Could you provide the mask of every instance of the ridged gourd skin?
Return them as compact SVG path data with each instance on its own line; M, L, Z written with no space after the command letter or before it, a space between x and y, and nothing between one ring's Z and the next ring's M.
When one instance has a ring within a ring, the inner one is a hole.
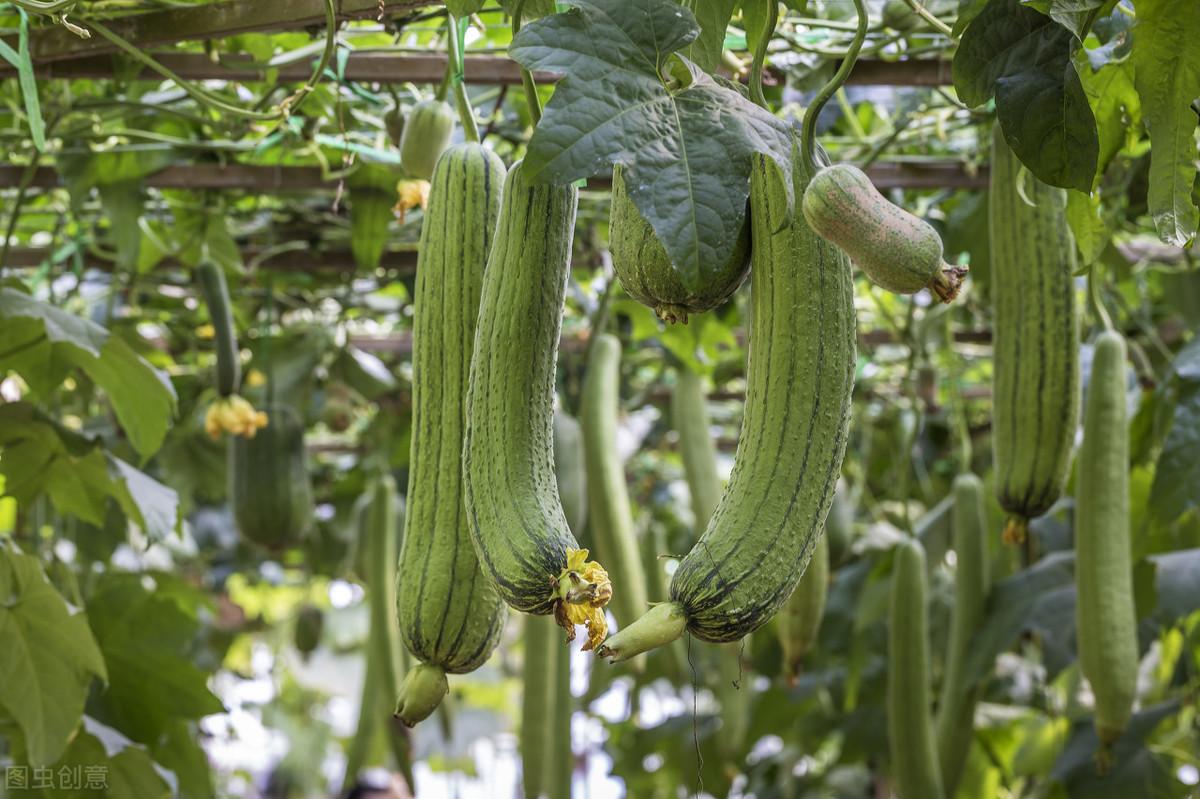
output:
M1066 191L1046 185L1026 171L1018 191L1021 164L1005 142L998 126L994 129L989 196L991 287L994 314L993 447L997 499L1011 517L1004 536L1009 543L1023 542L1028 520L1043 514L1060 498L1068 476L1079 411L1078 315L1073 276L1076 266L1075 246L1066 218Z
M234 324L231 301L225 274L221 267L211 261L204 261L196 266L194 274L200 289L213 329L214 348L216 357L216 382L218 394L223 397L228 397L237 392L241 380L240 359Z
M589 531L596 550L595 558L620 577L620 586L613 594L611 606L619 626L628 625L648 608L646 577L640 555L624 470L617 448L621 346L620 340L609 334L600 333L591 341L580 406L580 422L583 434L587 478Z
M232 435L229 450L229 497L238 531L248 540L273 551L281 550L298 542L312 526L314 503L304 444L304 428L296 412L287 406L275 405L266 408L270 422L252 438Z
M518 611L542 615L554 612L557 596L552 582L566 567L568 549L579 548L566 520L555 483L552 444L555 372L578 193L574 187L530 183L519 162L507 173L496 237L485 271L468 394L464 465L468 519L475 547L485 571L495 583L504 601Z
M675 271L671 260L661 242L627 193L622 168L614 166L609 223L610 250L614 270L622 287L631 297L654 310L657 316L668 323L687 322L689 314L703 312L719 306L729 298L743 283L750 269L750 227L748 217L744 221L733 250L726 262L717 266L698 288L689 291Z
M450 147L438 162L422 227L414 301L413 342L413 410L404 541L398 568L398 616L406 648L425 665L455 674L469 673L484 663L498 642L507 612L491 581L481 571L471 538L464 499L462 462L466 397L483 275L500 208L505 167L498 156L477 143ZM400 704L431 711L436 704L415 696L403 696ZM403 712L400 718L410 725L422 719L417 712Z
M778 633L783 655L783 676L790 685L795 685L799 677L804 659L816 643L827 598L830 569L828 535L820 535L812 557L800 581L778 616Z
M926 560L923 548L916 539L908 539L897 545L894 556L888 638L887 693L888 738L895 792L900 799L943 799L945 795L942 783L930 706L928 625L926 599Z
M457 120L457 114L451 105L443 100L429 99L415 104L404 121L400 142L401 167L410 177L431 180L439 159L448 146Z
M1094 720L1097 733L1106 749L1116 741L1129 721L1135 696L1139 660L1132 576L1129 495L1128 423L1126 401L1126 344L1118 332L1103 332L1096 340L1084 416L1084 430L1077 473L1075 527L1077 610L1077 642L1082 672L1090 683L1095 700Z
M703 535L681 562L671 581L670 602L656 606L640 620L611 637L599 653L616 662L672 640L686 628L700 639L721 643L735 641L766 623L791 595L813 552L831 502L846 445L856 357L852 275L846 255L817 236L797 213L790 218L783 172L767 156L754 156L750 191L754 273L745 412L731 479ZM796 196L802 195L808 173L793 145L793 177Z
M953 488L954 503L952 515L954 549L956 554L955 597L935 729L943 785L949 797L955 795L974 736L974 718L979 686L965 684L964 670L972 637L984 622L986 602L990 586L987 540L988 532L984 484L975 474L966 473L956 477Z
M802 202L803 214L816 233L843 250L858 267L877 285L894 293L909 294L928 288L943 302L950 302L956 297L967 269L944 263L942 239L932 226L885 199L863 171L849 164L837 164L820 169L806 189Z
M394 167L382 164L362 163L347 180L351 226L351 250L357 268L362 271L370 271L378 268L389 237L389 227L394 218L394 208L398 198L397 186L400 176Z

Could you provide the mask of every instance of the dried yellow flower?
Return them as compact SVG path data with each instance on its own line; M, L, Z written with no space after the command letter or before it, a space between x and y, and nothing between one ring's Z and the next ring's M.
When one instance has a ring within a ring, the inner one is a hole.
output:
M607 637L607 621L603 609L612 597L611 581L605 569L597 562L587 560L589 553L588 549L569 549L567 553L567 568L554 580L558 593L555 615L557 623L567 631L568 641L575 640L575 625L585 625L588 631L587 642L583 647L583 651L591 651Z

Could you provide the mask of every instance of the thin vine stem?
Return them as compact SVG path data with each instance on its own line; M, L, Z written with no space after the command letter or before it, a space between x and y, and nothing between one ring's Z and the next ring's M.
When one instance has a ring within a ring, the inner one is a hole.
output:
M332 59L336 44L337 21L334 0L324 0L327 31L325 46L321 56L310 78L295 92L286 98L271 112L248 111L242 107L233 104L189 81L145 53L102 23L90 19L87 24L103 38L144 66L176 84L196 101L235 116L253 121L275 121L285 118L298 108L307 96L314 90Z
M770 0L767 4L768 8L763 30L754 52L750 75L750 82L749 89L752 100L761 107L767 108L767 103L763 91L763 75L768 47L778 22L778 5L777 0Z
M854 0L858 24L854 37L840 66L833 76L818 93L807 110L803 122L803 143L805 150L805 159L810 175L819 171L816 159L816 127L817 119L823 107L846 80L854 66L867 34L868 24L868 17L863 0Z
M531 117L535 127L540 123L542 112L541 102L537 94L537 89L531 72L522 65L521 70L522 85ZM523 11L525 0L519 0L513 12L512 27L512 38L515 39L520 30Z
M453 15L448 14L448 69L454 72L449 78L454 94L458 112L466 141L476 143L480 142L480 134L474 111L467 93L465 83L465 70L460 39L461 33L459 22Z

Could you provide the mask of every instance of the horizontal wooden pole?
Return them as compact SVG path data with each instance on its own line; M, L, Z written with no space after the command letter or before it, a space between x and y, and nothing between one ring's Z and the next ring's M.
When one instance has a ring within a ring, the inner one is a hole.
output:
M268 194L336 189L337 182L325 180L319 168L306 166L269 166L238 164L187 164L169 166L147 178L146 186L164 189L198 189L243 190ZM962 163L953 161L933 162L894 161L877 163L868 168L867 173L879 189L904 188L920 189L935 188L983 189L987 184L987 168L970 170ZM62 185L57 172L51 167L43 167L36 170L31 186L40 189L50 189ZM0 189L17 187L23 179L25 167L0 165ZM611 184L608 177L599 177L589 181L589 190L607 191Z
M325 251L306 249L278 253L260 261L260 267L268 270L291 272L352 274L359 271L350 250L335 250ZM9 268L32 268L40 266L53 252L47 248L15 247L10 249L6 262L2 266ZM404 274L416 272L417 252L413 250L386 251L382 256L380 268L390 273ZM107 272L113 269L113 262L91 254L83 254L82 259L84 268ZM248 262L258 259L264 252L263 248L247 247L242 249L243 261ZM175 259L167 257L157 267L163 270L183 270L187 268Z
M325 0L273 0L266 2L251 0L226 0L133 15L104 21L107 27L140 49L182 42L224 38L246 33L272 31L299 30L316 26L323 27L325 22ZM67 60L116 52L116 47L95 33L88 39L83 39L57 24L37 31L31 38L30 52L35 62ZM338 0L335 4L337 21L377 18L382 6L385 16L393 16L434 4L427 0ZM87 19L84 15L72 15L71 21L87 29Z
M364 50L352 52L346 62L344 76L350 81L387 84L439 82L445 74L447 57L444 53L405 54ZM851 85L904 86L938 86L951 84L950 61L937 59L893 61L865 59L857 62L848 80ZM268 69L248 56L237 54L225 55L215 61L204 53L165 52L153 55L158 61L187 80L223 80L250 82L266 80ZM119 73L126 79L161 81L159 73L146 69L129 76L127 64L118 64L110 54L94 54L35 62L35 75L42 79L104 79ZM468 83L479 85L517 85L521 83L520 65L503 55L468 54L465 59L465 75ZM311 74L313 58L277 66L274 79L282 83L306 81ZM15 68L0 62L0 78L16 76ZM538 82L553 82L559 77L551 73L539 72L534 75Z

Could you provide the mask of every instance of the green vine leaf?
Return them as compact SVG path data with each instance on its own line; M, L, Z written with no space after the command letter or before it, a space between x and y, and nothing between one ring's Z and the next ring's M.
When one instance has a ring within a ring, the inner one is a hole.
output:
M669 0L573 0L571 10L538 20L521 29L509 52L522 66L564 74L529 144L525 162L528 172L547 182L566 183L604 173L613 163L623 166L630 197L662 242L684 284L693 289L729 258L745 215L752 152L769 153L790 176L791 137L787 124L752 103L735 88L717 81L677 52L695 41L701 31L692 13Z
M965 30L953 63L954 86L963 102L976 108L995 96L997 113L1006 140L1021 161L1042 181L1055 186L1090 191L1096 171L1099 147L1095 120L1071 55L1080 44L1072 32L1034 9L1020 5L1019 0L991 0Z
M176 408L177 397L169 379L152 366L119 336L111 334L100 325L40 301L15 289L0 287L0 367L11 368L20 373L37 393L45 395L57 387L71 367L81 368L105 391L118 419L136 450L148 458L160 447Z
M1150 182L1147 201L1158 233L1163 242L1183 247L1197 232L1198 210L1191 194L1197 173L1197 113L1191 106L1200 96L1200 50L1195 43L1200 40L1200 3L1165 0L1140 0L1137 4L1137 22L1134 27L1131 59L1134 69L1134 80L1151 140Z
M19 552L12 545L0 546L0 640L5 642L0 648L0 709L17 724L23 735L26 758L33 765L52 763L61 756L81 719L88 687L93 677L107 679L106 667L84 615L73 610L48 581L37 558Z

